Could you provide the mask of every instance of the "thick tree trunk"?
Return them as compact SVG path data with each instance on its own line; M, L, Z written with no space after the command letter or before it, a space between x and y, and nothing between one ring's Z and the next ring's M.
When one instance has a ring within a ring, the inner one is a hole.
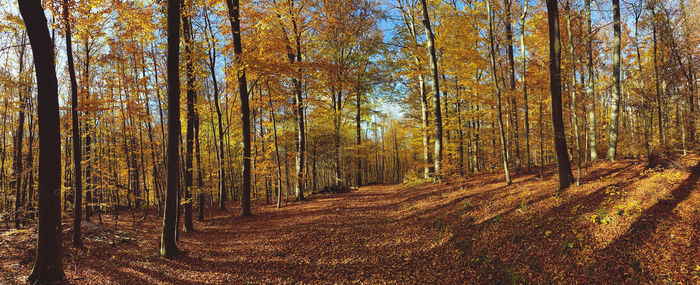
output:
M489 27L489 47L492 76L493 87L496 91L497 117L501 147L501 156L504 168L505 179L507 186L512 183L508 167L507 145L505 135L502 116L501 90L498 84L498 76L496 70L496 57L494 44L493 23L493 18L491 8L491 0L487 0L487 8Z
M612 105L610 117L609 136L609 144L607 156L608 160L615 161L617 153L618 133L618 128L619 122L618 122L620 103L620 92L621 88L620 81L620 72L621 54L620 50L621 42L621 34L620 13L619 0L613 0L613 28L614 32L613 43L613 78L614 82L612 92Z
M61 176L60 137L58 93L58 86L55 68L54 47L50 36L44 11L39 0L20 0L19 9L25 24L34 57L34 61L38 91L38 103L39 147L41 151L39 155L38 201L39 205L38 236L36 255L34 266L27 280L33 284L60 283L64 278L62 261L63 257L60 202Z
M245 68L241 68L237 73L238 80L241 109L243 144L243 161L241 199L241 216L251 216L250 201L251 179L251 126L250 117L249 96ZM236 62L239 66L244 63L241 61L242 43L240 29L240 22L239 15L240 9L239 0L226 0L228 11L229 20L231 24L234 44L234 51L236 58Z
M179 48L180 38L179 34L180 26L180 0L168 0L167 25L168 44L167 61L168 122L167 168L166 197L166 201L164 209L164 217L160 248L160 255L166 258L172 258L178 254L178 249L176 243L177 218L179 178L179 149L180 127L180 111L179 107L180 101L179 64Z
M561 50L559 26L559 17L557 0L547 0L547 7L549 27L550 61L550 84L552 117L554 145L557 156L557 162L559 177L559 188L564 189L570 186L572 182L572 177L565 136L562 111L561 82Z

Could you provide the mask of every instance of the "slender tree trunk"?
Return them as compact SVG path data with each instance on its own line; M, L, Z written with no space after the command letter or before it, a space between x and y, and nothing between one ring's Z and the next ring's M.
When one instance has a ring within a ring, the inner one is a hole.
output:
M664 144L663 135L663 121L661 109L661 99L659 71L657 59L658 52L657 43L657 33L656 6L656 1L652 0L650 4L650 8L652 13L652 27L653 49L653 61L655 76L655 84L657 109L657 113L659 134L658 138L660 146ZM619 51L619 44L618 49Z
M268 86L268 92L270 109L270 113L272 121L273 127L273 136L274 140L275 154L277 170L276 174L277 178L277 208L279 209L281 206L281 190L282 186L281 171L281 167L279 151L277 133L275 113L275 109L273 105L272 98L272 94L269 89L269 84Z
M514 60L513 35L511 20L511 0L504 0L505 10L505 22L506 40L509 68L509 96L511 99L511 105L512 115L513 141L515 148L515 162L517 171L519 172L521 168L521 161L519 145L518 111L515 93L516 87Z
M243 162L241 198L241 216L251 216L250 201L251 179L251 126L248 88L247 84L245 68L241 68L237 73L242 117L243 149ZM239 13L240 9L239 0L226 0L228 11L229 20L231 24L234 44L234 51L236 58L236 62L240 67L243 63L241 60L242 46Z
M180 127L180 112L179 108L180 100L179 67L179 48L180 38L179 34L180 26L180 0L168 0L167 21L168 48L167 57L168 126L167 166L166 201L164 211L163 227L160 246L160 255L166 258L172 258L178 254L178 249L176 245L176 233L177 227L176 220L177 218L179 178L179 149Z
M184 223L183 232L189 232L194 230L192 220L192 208L193 170L194 131L195 119L195 108L194 103L196 96L195 84L196 80L194 73L194 61L191 49L193 42L191 32L191 25L188 15L189 11L185 11L182 15L183 36L185 43L185 53L184 57L186 62L187 91L187 116L186 139L185 168L185 187L184 196L185 200L184 211ZM193 8L192 4L187 3L184 7L188 10Z
M81 147L80 145L81 139L79 123L77 82L75 74L71 38L71 32L68 5L68 0L63 0L63 14L66 37L66 53L68 64L71 94L71 107L72 125L74 173L74 202L73 225L73 230L72 241L74 246L81 246L81 230L82 208L82 190Z
M430 67L434 94L433 95L433 118L435 123L434 142L435 140L434 159L434 172L437 176L439 178L441 174L442 152L443 152L442 135L443 130L441 110L438 67L434 40L434 36L431 25L426 0L421 0L422 5L423 23L425 30L427 41L427 46L430 57Z
M569 43L569 48L571 71L571 85L569 89L571 97L571 108L573 125L575 137L575 142L577 154L577 168L576 185L580 185L582 152L581 154L580 137L578 123L576 96L576 68L574 51L573 34L571 27L571 19L572 15L571 12L570 1L566 0L567 24L567 28Z
M501 90L498 84L498 78L496 70L496 57L494 44L493 23L493 18L491 8L491 0L487 0L487 8L489 27L489 46L493 87L496 91L497 107L497 112L501 150L501 156L504 168L505 178L506 184L509 185L512 183L508 167L507 147L504 128L503 124L502 113Z
M521 41L520 41L522 61L522 69L523 92L524 120L525 133L526 147L526 153L527 167L528 173L530 170L531 163L530 144L530 139L529 132L530 134L529 118L528 103L527 82L527 78L526 74L527 68L527 61L525 47L525 21L527 16L528 8L528 0L523 0L523 10L521 18Z
M613 79L614 81L612 93L612 105L610 117L609 135L608 160L615 161L617 152L618 134L618 128L619 122L618 122L620 103L620 92L621 88L620 81L620 72L621 54L620 50L621 42L621 32L619 0L613 0L613 28L614 32L613 45Z
M38 89L38 103L39 147L41 151L39 155L38 199L39 205L38 236L35 261L32 271L28 278L29 283L36 284L61 283L64 278L62 261L63 257L60 200L61 176L60 137L58 93L58 86L55 68L54 47L50 36L44 11L39 0L20 0L19 5L19 10L24 21L34 57L35 72Z
M591 103L591 107L588 114L588 127L589 139L588 141L590 153L590 159L595 162L598 158L596 142L596 124L595 109L596 105L595 86L595 82L593 68L593 51L592 42L593 36L591 24L592 20L591 15L591 0L586 0L585 3L586 7L587 27L587 53L588 85L586 89L587 97Z
M18 124L16 132L15 155L14 159L15 193L15 228L19 229L21 220L20 213L20 208L22 204L22 188L23 158L23 142L25 118L26 98L28 90L25 85L28 84L24 78L24 63L25 45L23 44L20 50L19 65L19 77L20 85L18 89L19 97L19 107ZM22 42L24 42L24 35L22 35Z
M564 189L570 186L572 181L572 177L565 136L562 111L561 82L561 50L559 26L559 17L557 0L547 0L547 7L549 27L550 61L550 81L551 103L554 138L554 145L557 156L557 162L559 177L559 188Z
M219 210L225 210L226 192L226 173L224 163L225 159L224 144L224 134L222 114L219 101L219 92L218 83L216 75L216 45L213 36L214 35L212 26L209 20L208 14L205 10L205 23L208 29L207 40L210 46L208 50L209 60L209 65L214 91L214 104L217 116L218 134L218 154L217 158L218 166L218 191L219 199L218 203Z

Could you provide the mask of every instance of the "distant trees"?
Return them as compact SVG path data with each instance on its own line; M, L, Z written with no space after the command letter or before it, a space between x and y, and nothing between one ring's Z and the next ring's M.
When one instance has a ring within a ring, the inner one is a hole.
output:
M21 0L18 5L23 19L32 49L38 89L37 109L39 130L39 146L41 150L39 157L38 193L39 211L38 238L37 242L35 264L27 280L33 284L43 284L60 282L64 279L63 262L60 197L61 193L61 164L58 91L58 85L55 68L54 48L43 9L39 0Z

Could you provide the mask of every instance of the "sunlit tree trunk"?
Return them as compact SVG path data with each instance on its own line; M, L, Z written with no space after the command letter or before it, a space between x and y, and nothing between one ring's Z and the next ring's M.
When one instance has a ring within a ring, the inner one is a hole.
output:
M571 97L571 108L575 142L577 155L577 169L576 184L580 186L581 168L581 162L582 158L580 142L580 137L578 125L578 121L576 97L576 68L574 51L573 32L571 28L571 19L572 15L571 12L570 1L566 0L567 28L569 43L569 50L571 71L571 85L569 89Z
M521 37L520 44L521 48L522 66L523 95L524 117L525 136L527 169L530 170L531 163L530 144L530 138L529 134L530 130L529 121L528 100L527 85L527 77L526 73L527 69L527 61L525 47L525 21L527 16L528 8L528 0L523 0L523 10L521 18Z
M502 116L501 90L498 84L498 77L496 69L496 53L494 45L493 20L493 17L491 9L491 0L486 0L487 7L489 35L489 47L492 76L493 87L496 91L497 117L501 147L501 156L504 168L505 180L507 185L512 184L508 166L507 147Z
M593 55L592 39L593 39L591 11L591 0L586 0L585 3L586 7L587 29L587 55L588 85L586 89L587 97L590 102L591 107L588 114L588 132L589 140L588 140L590 155L590 159L595 162L598 158L596 142L596 123L595 108L597 104L595 93L595 81L593 69Z
M39 146L41 150L39 156L38 196L39 208L38 233L35 262L31 273L28 278L29 283L37 284L60 283L64 278L62 260L63 256L60 201L61 177L60 137L58 93L58 86L55 68L54 48L49 32L45 15L40 0L20 0L19 9L25 25L33 53L38 93L37 109L39 130Z
M618 134L618 128L619 122L618 122L620 103L620 92L621 88L620 81L620 72L621 54L620 50L621 42L621 36L620 15L619 0L613 0L613 28L614 32L613 43L613 77L612 102L610 118L609 134L609 144L607 156L608 160L615 161L617 152Z
M430 57L430 67L433 89L433 119L435 123L435 127L434 138L435 142L434 157L434 173L439 177L441 169L442 155L443 150L442 137L443 127L442 122L440 96L439 81L439 77L435 47L434 36L431 25L426 0L421 0L423 15L423 23L427 40L427 46Z

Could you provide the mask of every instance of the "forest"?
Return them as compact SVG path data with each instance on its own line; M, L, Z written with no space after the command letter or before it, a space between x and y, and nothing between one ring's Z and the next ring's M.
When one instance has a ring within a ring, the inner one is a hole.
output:
M700 1L689 0L5 0L0 2L0 284L671 284L700 284L700 133L697 69L700 65Z

